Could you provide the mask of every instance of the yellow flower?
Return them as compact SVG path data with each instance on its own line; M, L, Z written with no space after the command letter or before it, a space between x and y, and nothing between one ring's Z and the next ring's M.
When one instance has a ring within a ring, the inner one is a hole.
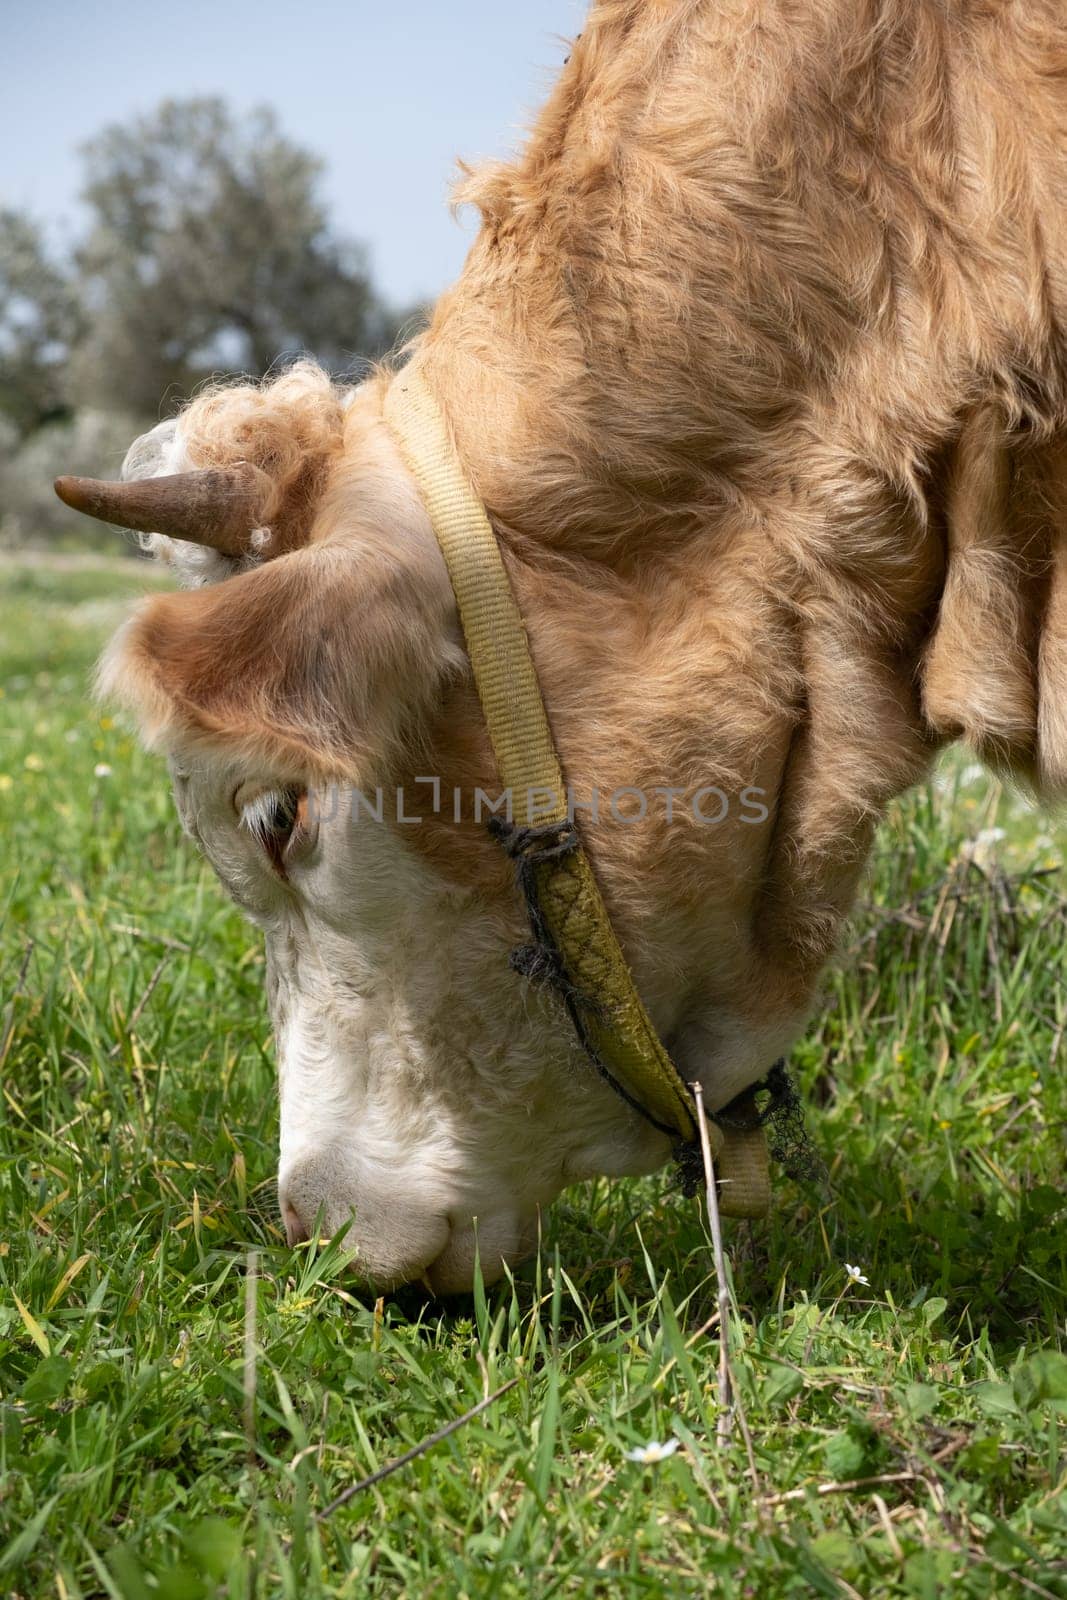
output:
M947 1130L951 1128L952 1124L950 1120L946 1119L940 1119L938 1125L941 1130Z
M104 731L109 731L113 729L115 725L113 719L107 715L99 719L99 727Z
M25 757L23 765L26 770L33 772L41 772L44 768L44 763L41 757L35 753L31 753Z
M5 792L9 790L13 787L13 780L11 776L6 774L0 774L0 792Z

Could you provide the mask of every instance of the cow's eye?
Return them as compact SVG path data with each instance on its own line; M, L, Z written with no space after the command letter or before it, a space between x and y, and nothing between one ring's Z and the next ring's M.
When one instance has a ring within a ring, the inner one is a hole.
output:
M284 871L287 859L294 847L300 840L304 831L307 806L306 790L288 787L283 789L263 791L240 806L241 824L259 841L277 871Z

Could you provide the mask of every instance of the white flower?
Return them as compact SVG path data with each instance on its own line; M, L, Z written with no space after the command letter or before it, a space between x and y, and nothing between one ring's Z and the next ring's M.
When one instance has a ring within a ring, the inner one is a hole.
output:
M94 776L101 778L112 776L112 769L110 765L101 761L94 768Z
M959 853L962 860L971 862L980 867L985 866L993 855L996 847L1006 836L1004 828L995 827L980 830L973 838L962 842Z
M864 1285L869 1287L869 1280L860 1267L846 1262L845 1269L850 1281Z
M647 1444L630 1449L626 1453L626 1459L644 1464L656 1464L672 1456L679 1449L679 1441L675 1438L662 1441L650 1440Z

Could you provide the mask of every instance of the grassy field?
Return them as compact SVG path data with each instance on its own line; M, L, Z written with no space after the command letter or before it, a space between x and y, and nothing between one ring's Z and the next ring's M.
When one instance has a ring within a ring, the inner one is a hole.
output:
M549 1215L542 1251L508 1286L448 1306L361 1299L346 1281L336 1248L287 1250L273 1195L276 1113L259 944L178 832L163 768L85 698L86 671L127 597L152 579L130 562L9 563L0 580L0 1594L133 1600L337 1596L918 1596L1067 1596L1067 1239L1063 837L964 762L899 807L883 833L866 895L795 1062L827 1181L806 1190L782 1179L769 1223L731 1226L733 1371L744 1411L717 1445L715 1292L702 1214L661 1179L573 1190ZM513 1378L515 1386L461 1430L323 1519L332 1498ZM650 1439L679 1441L659 1464L626 1459Z

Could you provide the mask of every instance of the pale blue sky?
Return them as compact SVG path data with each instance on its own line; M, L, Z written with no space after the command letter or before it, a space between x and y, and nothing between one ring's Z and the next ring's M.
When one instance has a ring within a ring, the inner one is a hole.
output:
M182 0L166 5L130 0L0 0L3 67L0 100L0 203L26 208L65 236L76 222L77 146L105 123L149 110L163 97L219 92L240 111L266 101L277 109L287 134L326 158L325 191L339 228L368 242L377 283L399 305L438 293L459 272L474 222L454 223L447 209L447 189L455 158L503 154L514 147L530 114L543 101L565 52L561 39L579 31L588 0L294 0Z

